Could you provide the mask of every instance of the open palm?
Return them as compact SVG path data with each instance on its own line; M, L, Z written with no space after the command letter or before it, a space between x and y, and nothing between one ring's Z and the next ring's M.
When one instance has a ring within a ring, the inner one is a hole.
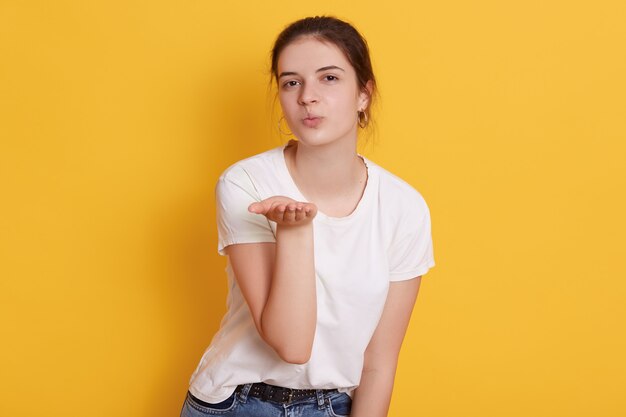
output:
M310 223L317 213L317 207L314 203L299 202L288 197L282 196L273 196L259 202L253 203L247 209L253 213L260 214L282 226L298 226Z

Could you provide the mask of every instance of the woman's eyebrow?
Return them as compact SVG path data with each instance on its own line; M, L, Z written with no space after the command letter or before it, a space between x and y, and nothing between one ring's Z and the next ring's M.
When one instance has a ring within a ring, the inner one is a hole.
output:
M329 65L331 66L326 66L318 69L316 72L317 73L328 70L335 69L341 70L341 71L345 72L345 70L335 65ZM298 73L294 72L282 72L278 77L279 79L285 76L298 75Z
M316 73L332 69L337 69L342 71L345 72L345 70L337 66L333 65L329 66L328 66L320 68L316 71Z

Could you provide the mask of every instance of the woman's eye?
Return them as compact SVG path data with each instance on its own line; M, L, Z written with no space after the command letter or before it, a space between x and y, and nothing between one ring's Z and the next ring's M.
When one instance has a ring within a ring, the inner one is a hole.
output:
M298 81L292 81L294 80L290 81L289 81L284 84L285 87L293 87L297 85L298 83Z
M325 79L329 81L333 81L337 80L337 77L336 77L332 75L327 75L326 74Z

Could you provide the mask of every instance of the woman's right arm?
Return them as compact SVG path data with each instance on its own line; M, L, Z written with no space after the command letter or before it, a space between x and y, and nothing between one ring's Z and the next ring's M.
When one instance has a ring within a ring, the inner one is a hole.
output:
M262 215L277 223L276 243L249 243L228 245L225 250L228 256L238 284L247 303L258 331L263 340L271 346L284 361L297 364L306 363L310 358L316 328L317 314L316 283L314 270L313 227L312 220L316 213L315 205L298 203L278 197L272 198L252 205L250 211Z

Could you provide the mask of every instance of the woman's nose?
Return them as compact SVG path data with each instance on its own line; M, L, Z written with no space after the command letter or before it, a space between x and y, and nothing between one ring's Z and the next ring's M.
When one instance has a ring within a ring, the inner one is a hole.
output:
M302 105L308 105L306 104L316 103L319 99L318 94L315 88L311 84L305 83L302 87L300 91L299 103Z

